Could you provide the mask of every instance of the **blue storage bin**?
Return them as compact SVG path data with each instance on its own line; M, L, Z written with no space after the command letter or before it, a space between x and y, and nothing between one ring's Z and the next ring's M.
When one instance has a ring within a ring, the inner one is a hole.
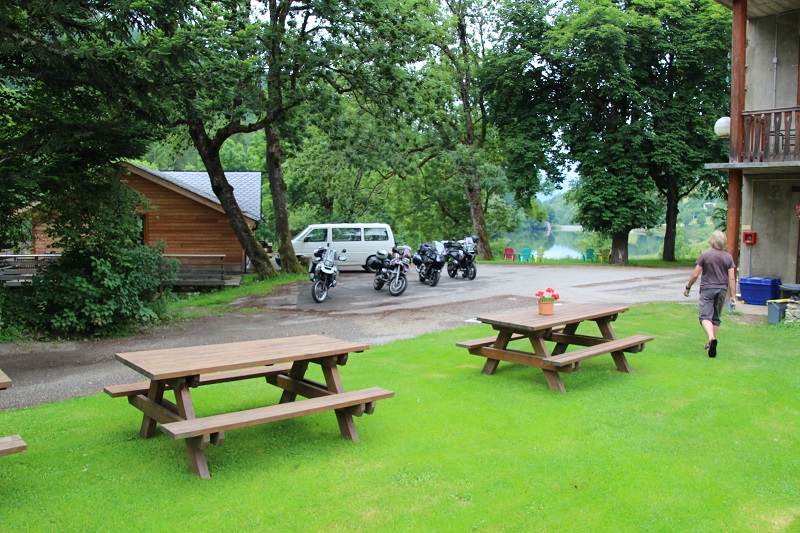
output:
M744 277L739 279L741 298L746 304L755 305L766 305L768 300L775 300L779 298L781 282L779 278L770 278Z

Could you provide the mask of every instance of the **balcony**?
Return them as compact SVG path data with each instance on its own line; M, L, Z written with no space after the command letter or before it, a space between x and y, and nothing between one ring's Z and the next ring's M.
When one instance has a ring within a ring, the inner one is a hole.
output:
M797 141L797 130L800 123L800 106L795 107L757 111L746 111L742 113L743 138L740 161L735 147L731 146L730 160L726 163L707 163L704 169L724 171L739 169L745 174L758 175L781 174L800 174L800 147Z
M800 146L797 142L797 127L800 122L800 107L787 108L758 111L746 111L742 114L743 120L743 134L742 163L772 163L795 162L800 161Z

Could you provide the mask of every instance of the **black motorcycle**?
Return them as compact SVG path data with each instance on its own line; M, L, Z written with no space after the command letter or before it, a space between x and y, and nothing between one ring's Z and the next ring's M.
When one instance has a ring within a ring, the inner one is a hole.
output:
M319 247L313 251L313 258L309 268L309 277L312 282L312 296L315 302L320 303L324 301L327 297L329 288L336 286L337 283L339 270L336 264L336 260L346 260L346 257L342 255L337 255L336 250L328 247Z
M369 264L369 268L375 270L375 276L373 280L373 288L380 291L384 285L388 283L390 295L399 296L407 289L407 272L409 268L410 260L410 247L401 245L392 248L391 256L386 250L379 250Z
M437 241L423 243L419 246L416 253L412 256L412 261L417 269L420 282L426 282L432 287L436 286L440 279L441 271L446 261L446 252L444 243Z
M445 241L444 243L446 250L447 262L447 270L448 274L451 278L455 278L460 271L462 276L470 280L474 280L477 273L477 268L475 263L475 259L477 255L477 236L469 236L464 239L457 241Z

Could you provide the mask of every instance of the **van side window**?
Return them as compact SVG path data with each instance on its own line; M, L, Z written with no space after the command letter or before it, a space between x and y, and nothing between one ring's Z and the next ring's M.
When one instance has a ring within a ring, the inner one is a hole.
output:
M304 242L325 242L327 235L327 228L318 228L310 231L304 238Z
M347 241L361 241L361 228L332 228L332 241L338 242Z
M389 241L387 230L384 228L364 228L365 238L366 241Z

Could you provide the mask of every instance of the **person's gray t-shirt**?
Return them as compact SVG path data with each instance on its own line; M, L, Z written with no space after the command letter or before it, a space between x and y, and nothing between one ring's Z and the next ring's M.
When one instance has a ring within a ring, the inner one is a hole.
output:
M702 268L702 273L700 286L700 290L709 289L727 289L728 285L728 270L736 267L732 257L727 251L714 249L710 249L702 253L698 258L696 264Z

